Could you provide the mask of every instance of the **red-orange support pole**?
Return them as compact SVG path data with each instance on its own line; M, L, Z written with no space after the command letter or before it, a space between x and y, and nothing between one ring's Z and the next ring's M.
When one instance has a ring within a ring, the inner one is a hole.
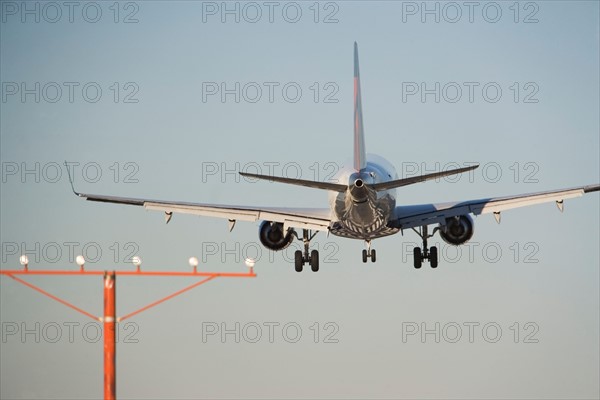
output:
M106 271L104 277L104 315L103 319L104 325L104 396L105 400L112 400L116 399L116 331L115 327L116 319L116 276L114 271Z

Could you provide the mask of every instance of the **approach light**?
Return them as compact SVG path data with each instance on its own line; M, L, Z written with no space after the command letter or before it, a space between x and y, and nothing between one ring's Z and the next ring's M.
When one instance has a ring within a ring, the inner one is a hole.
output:
M28 257L25 255L21 255L19 259L19 261L21 265L26 267L28 264Z
M133 257L132 257L131 261L136 268L139 268L141 265L142 261L140 257L139 256L135 256Z
M82 255L78 255L76 258L76 263L79 267L83 267L85 263L85 259Z
M197 257L190 257L188 261L190 266L194 268L196 268L198 266L199 262Z

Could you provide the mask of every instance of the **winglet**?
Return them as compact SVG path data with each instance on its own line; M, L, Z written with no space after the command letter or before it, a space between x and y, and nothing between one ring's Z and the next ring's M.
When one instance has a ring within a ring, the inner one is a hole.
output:
M353 158L354 162L354 169L358 171L366 167L366 152L364 138L364 132L362 112L362 108L360 84L359 64L358 55L358 47L356 42L354 42L354 154Z
M594 185L588 185L583 188L584 189L584 193L589 193L591 192L600 191L600 184L596 184Z
M68 175L70 184L72 189L73 193L78 196L81 197L81 194L75 191L73 181L70 170L68 166L66 159L64 163L67 170Z

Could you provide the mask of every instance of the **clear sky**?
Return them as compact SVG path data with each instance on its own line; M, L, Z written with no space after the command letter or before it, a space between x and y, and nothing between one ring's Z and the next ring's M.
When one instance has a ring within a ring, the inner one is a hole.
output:
M131 319L119 328L117 393L120 398L296 398L300 397L387 398L599 398L599 194L567 201L562 215L553 203L504 213L500 225L489 215L476 218L473 241L458 250L440 241L440 267L413 269L411 253L419 238L411 231L373 242L378 262L362 264L363 243L319 234L314 243L321 251L321 272L294 272L292 257L298 243L276 255L259 246L258 223L238 223L230 234L224 220L177 215L165 226L163 215L134 207L85 202L71 193L63 160L73 162L76 188L82 192L196 202L284 206L326 207L326 195L322 191L236 178L237 170L325 180L352 156L352 42L359 44L367 151L386 157L402 177L480 162L481 168L471 175L399 189L399 204L439 202L540 191L599 182L599 3L594 1L478 2L473 3L413 2L162 2L14 2L2 1L0 33L2 93L0 119L2 269L18 267L19 253L28 252L31 268L76 268L71 256L84 252L90 269L131 269L130 256L140 255L147 270L188 270L187 257L198 256L203 270L244 271L243 257L257 256L257 279L217 280ZM102 341L97 341L94 322L5 277L0 280L1 344L1 398L98 398L102 396ZM122 277L118 282L118 315L123 315L194 281ZM94 314L102 314L101 278L27 278Z

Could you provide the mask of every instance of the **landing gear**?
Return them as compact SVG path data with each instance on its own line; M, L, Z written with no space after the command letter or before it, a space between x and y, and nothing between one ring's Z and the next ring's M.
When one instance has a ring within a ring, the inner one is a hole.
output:
M368 258L370 258L372 262L376 262L376 252L375 250L370 248L370 240L365 241L367 248L362 251L362 257L363 263L366 263Z
M437 268L438 264L438 254L437 247L433 246L430 248L428 248L427 239L434 235L438 228L435 228L431 235L428 234L428 228L426 225L421 227L418 231L413 228L414 231L420 236L423 241L423 245L422 249L416 246L413 250L414 267L417 269L421 268L423 260L429 260L430 266L433 268Z
M315 236L317 232L313 233L309 230L303 228L303 236L302 240L304 244L304 252L298 249L295 253L295 268L296 272L302 272L304 264L308 263L310 265L313 272L317 272L319 269L319 254L317 250L313 250L309 253L309 246L310 242ZM299 239L297 235L295 236Z

